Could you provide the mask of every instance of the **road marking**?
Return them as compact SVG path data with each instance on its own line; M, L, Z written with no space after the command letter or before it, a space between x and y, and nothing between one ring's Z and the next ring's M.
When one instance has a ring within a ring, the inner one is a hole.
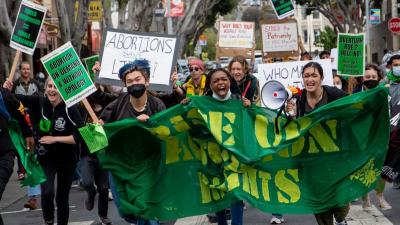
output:
M30 210L26 208L21 209L23 210L10 211L6 212L2 212L0 213L1 215L8 214L13 214L18 213L29 212L42 211L42 209L40 208L34 210ZM75 207L77 206L71 206L68 208L73 209L77 208Z

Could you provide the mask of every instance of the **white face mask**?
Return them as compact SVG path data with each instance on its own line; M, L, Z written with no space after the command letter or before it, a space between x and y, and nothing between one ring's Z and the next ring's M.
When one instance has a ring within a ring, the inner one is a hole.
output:
M339 85L335 85L335 87L341 90L342 88L342 84L337 84Z
M399 77L400 77L400 66L395 66L392 68L393 74L394 76Z
M229 89L227 95L223 98L222 98L216 94L214 93L213 93L212 97L217 100L220 101L226 101L230 99L231 97L231 92Z

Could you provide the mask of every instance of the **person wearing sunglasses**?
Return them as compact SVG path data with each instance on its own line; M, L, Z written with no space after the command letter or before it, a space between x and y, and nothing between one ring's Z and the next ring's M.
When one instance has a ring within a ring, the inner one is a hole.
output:
M175 85L174 89L179 95L188 97L200 95L204 95L204 92L206 88L205 82L206 83L205 67L203 62L199 59L193 59L189 61L189 67L190 75L187 80L183 85L179 86Z

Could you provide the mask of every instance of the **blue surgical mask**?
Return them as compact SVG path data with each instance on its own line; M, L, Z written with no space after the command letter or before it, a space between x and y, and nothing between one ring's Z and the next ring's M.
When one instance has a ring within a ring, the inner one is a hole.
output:
M393 74L394 76L399 77L400 77L400 66L395 66L392 68Z

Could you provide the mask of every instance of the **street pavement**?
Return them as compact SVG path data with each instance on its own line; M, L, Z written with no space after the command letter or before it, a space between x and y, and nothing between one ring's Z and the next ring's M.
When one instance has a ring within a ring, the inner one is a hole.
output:
M5 225L43 225L41 208L31 211L23 210L23 204L27 201L26 188L20 188L15 174L11 179L0 203L1 212ZM396 189L392 189L392 185L388 184L385 190L385 196L387 201L392 205L393 209L390 210L380 211L377 206L374 194L371 195L371 199L374 205L373 209L368 212L363 211L361 207L361 202L357 201L352 204L348 219L349 225L400 225L400 195L400 190ZM96 225L100 224L98 219L96 207L93 211L87 211L84 207L84 201L87 194L80 188L72 188L70 196L70 225ZM261 212L247 204L244 216L244 224L249 225L260 225L269 224L272 215ZM285 224L290 225L317 225L313 215L285 215ZM210 225L205 216L196 216L177 220L174 225ZM127 225L127 223L119 217L116 208L111 200L109 203L109 216L114 225Z

